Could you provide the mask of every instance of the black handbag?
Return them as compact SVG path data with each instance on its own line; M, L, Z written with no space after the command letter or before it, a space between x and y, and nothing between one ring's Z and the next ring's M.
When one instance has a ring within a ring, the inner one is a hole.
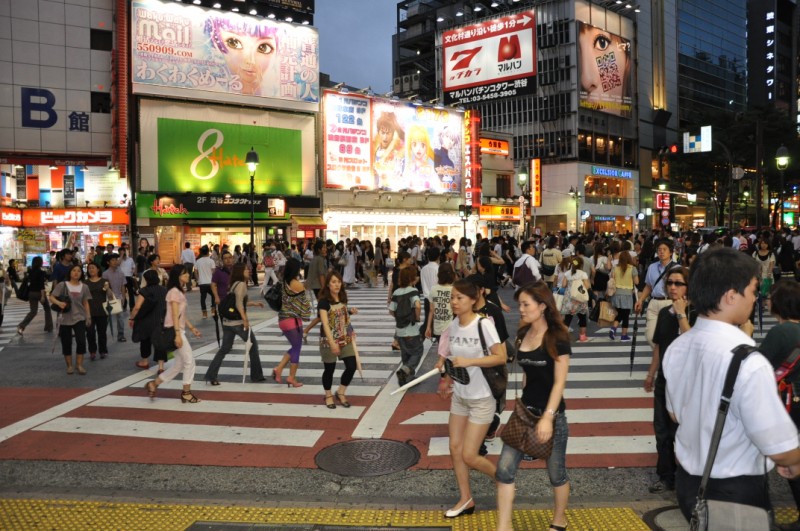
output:
M481 367L484 376L491 390L493 397L497 400L501 400L505 405L505 397L508 381L508 370L506 364L504 363L501 365L490 367ZM479 317L478 324L478 330L481 344L484 356L492 355L488 351L482 329L481 321L484 319Z
M58 286L63 286L63 294L59 295L55 295L56 299L61 302L65 302L67 304L63 309L58 305L54 303L51 304L51 310L57 313L66 313L70 311L71 307L71 301L66 284L67 280L61 282Z
M264 296L265 300L270 308L275 311L280 311L282 307L283 286L283 282L279 282L270 287Z
M156 350L166 352L175 351L177 348L175 343L176 335L175 327L165 327L163 325L151 334L150 339L151 343Z
M17 298L22 301L29 301L30 286L30 282L28 274L26 273L16 293Z

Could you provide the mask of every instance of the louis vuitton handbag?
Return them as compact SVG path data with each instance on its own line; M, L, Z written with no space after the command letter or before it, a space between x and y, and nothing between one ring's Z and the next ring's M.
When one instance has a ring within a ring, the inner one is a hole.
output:
M540 441L536 435L536 426L542 416L536 414L524 404L519 396L519 379L515 384L515 400L514 409L506 425L502 428L501 437L504 443L527 455L536 459L547 459L553 451L553 436L546 441Z

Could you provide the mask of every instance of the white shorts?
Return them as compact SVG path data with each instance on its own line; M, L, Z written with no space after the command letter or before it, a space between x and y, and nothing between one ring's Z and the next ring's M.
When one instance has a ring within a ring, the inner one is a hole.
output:
M496 400L490 396L485 398L473 399L466 399L453 395L451 399L451 404L450 413L456 415L468 417L469 421L475 424L489 424L493 421L496 408Z

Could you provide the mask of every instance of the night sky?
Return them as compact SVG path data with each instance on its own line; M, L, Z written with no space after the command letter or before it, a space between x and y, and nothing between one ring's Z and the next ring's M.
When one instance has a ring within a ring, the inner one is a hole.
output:
M392 90L392 55L391 44L396 25L396 0L316 0L314 20L320 35L320 71L329 74L332 80L360 88L371 86L375 93L384 93Z

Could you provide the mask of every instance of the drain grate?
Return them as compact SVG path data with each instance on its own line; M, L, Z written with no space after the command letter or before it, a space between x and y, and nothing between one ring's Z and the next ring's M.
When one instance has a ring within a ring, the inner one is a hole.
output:
M391 440L374 439L368 440L349 441L336 444L322 450L316 455L315 462L320 469L343 476L362 477L369 477L385 475L405 470L419 462L420 453L413 445Z

